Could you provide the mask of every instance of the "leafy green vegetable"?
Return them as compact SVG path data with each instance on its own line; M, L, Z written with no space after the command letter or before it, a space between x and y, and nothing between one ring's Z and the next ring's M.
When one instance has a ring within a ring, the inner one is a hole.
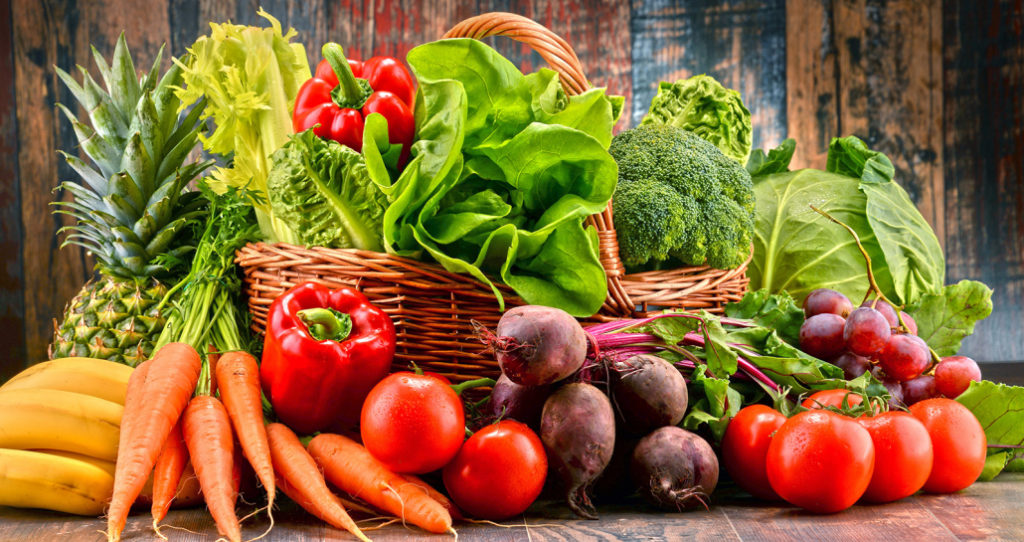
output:
M794 154L796 145L795 140L791 138L787 138L777 147L769 151L766 156L764 151L760 149L754 150L747 161L746 168L752 177L784 172L789 171L789 165Z
M805 320L804 312L788 293L772 294L766 289L747 292L740 302L726 304L725 309L725 315L731 318L737 318L750 320L762 327L774 329L782 339L791 344L795 345L799 344L799 331Z
M526 76L494 50L477 40L451 39L422 45L412 50L407 58L420 83L416 109L417 137L408 166L392 184L381 157L388 149L379 124L367 123L364 140L378 143L363 146L369 174L392 201L383 218L384 249L391 253L414 257L430 256L451 271L469 274L489 286L502 298L491 277L499 277L528 303L559 307L578 317L596 313L607 295L606 279L599 260L596 230L583 226L584 218L605 208L616 183L616 165L606 150L622 103L611 99L599 88L571 98L565 95L554 72L544 69Z
M963 280L956 284L946 285L939 294L925 294L914 304L907 307L907 311L914 319L918 327L918 334L939 356L951 356L957 353L964 338L973 333L975 324L990 315L993 309L991 297L993 292L985 284L975 281Z
M988 381L974 381L956 400L967 407L978 419L985 431L989 448L989 460L982 475L984 479L991 479L1005 468L1010 471L1024 471L1024 387L1009 386ZM1018 448L990 448L995 445L1016 447Z
M752 289L766 288L773 293L787 291L800 302L814 288L833 288L855 300L863 297L868 289L865 261L852 237L842 228L812 210L809 205L815 205L854 229L870 257L876 281L886 297L899 304L911 304L924 294L941 292L945 276L945 262L935 235L901 187L893 181L884 156L868 150L853 136L832 143L829 164L834 171L801 170L754 177L754 189L757 206L755 222L754 257L748 270Z
M229 159L231 165L217 168L209 178L211 188L222 194L228 187L245 188L261 196L261 203L256 203L256 216L264 237L271 241L298 242L290 230L274 218L267 195L267 177L271 168L270 156L292 135L291 111L299 88L311 75L303 44L289 42L296 34L293 28L284 34L278 20L261 10L257 13L271 23L270 28L211 23L211 34L197 39L188 50L189 54L182 64L184 87L176 92L184 109L205 96L206 106L201 119L212 118L215 126L211 134L200 136L207 151Z
M354 248L377 251L382 250L382 220L388 204L386 195L369 177L362 155L334 141L321 139L309 129L294 137L273 155L273 167L267 181L272 211L279 220L288 226L294 237L307 246L320 246L340 248Z
M685 129L712 143L726 155L742 165L747 163L752 143L752 126L750 113L742 102L739 92L726 88L709 75L697 75L684 80L679 80L674 83L661 82L647 114L640 124L667 124Z
M679 127L649 123L614 136L609 151L619 165L619 181L613 200L620 254L626 266L635 267L670 260L687 265L704 265L725 269L737 267L749 256L753 221L754 201L750 176L744 168L721 153L714 145Z

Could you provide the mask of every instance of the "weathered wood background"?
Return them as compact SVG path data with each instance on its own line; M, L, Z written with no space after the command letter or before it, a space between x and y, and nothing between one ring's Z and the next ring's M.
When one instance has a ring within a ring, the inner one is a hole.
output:
M90 43L108 57L122 29L139 65L150 62L162 42L177 56L215 20L259 25L258 4L297 30L312 58L325 40L337 40L358 55L374 52L403 56L414 44L437 38L456 21L484 11L511 11L529 16L553 28L574 45L592 81L626 97L630 105L620 127L633 125L643 114L658 82L706 72L741 92L755 119L755 147L773 146L787 135L798 139L797 166L822 167L829 138L854 133L894 159L901 181L935 229L947 253L949 282L971 277L995 288L995 312L966 343L965 351L981 361L1024 360L1024 68L1024 0L722 0L603 2L593 0L477 1L198 0L92 1L0 0L0 235L5 264L0 269L0 379L28 362L42 359L52 333L52 322L90 274L93 262L80 250L60 247L55 233L63 221L51 213L52 188L75 174L57 158L55 150L76 148L71 126L55 114L54 103L74 103L56 77L53 65L69 70L76 64L90 65ZM519 44L502 41L497 48L528 70L544 62Z

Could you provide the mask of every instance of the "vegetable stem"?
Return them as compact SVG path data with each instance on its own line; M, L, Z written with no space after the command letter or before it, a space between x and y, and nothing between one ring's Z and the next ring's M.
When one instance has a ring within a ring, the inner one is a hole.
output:
M301 310L296 313L300 320L307 326L310 336L319 341L324 341L328 340L340 342L345 340L351 332L352 327L351 316L331 308L315 307Z
M339 82L338 86L332 92L332 97L338 105L343 108L360 109L372 92L368 82L364 79L357 79L354 74L344 54L343 48L338 43L328 42L322 48L322 55L329 63Z

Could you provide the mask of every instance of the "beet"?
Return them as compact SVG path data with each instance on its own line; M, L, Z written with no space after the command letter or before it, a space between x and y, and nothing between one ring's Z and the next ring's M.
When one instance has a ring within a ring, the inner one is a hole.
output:
M535 386L549 384L570 376L580 368L585 360L588 343L586 333L578 322L570 315L561 309L539 306L520 306L507 311L500 320L494 333L482 331L483 340L492 348L503 373L513 382L522 385Z
M491 413L495 418L516 420L526 424L536 430L539 426L542 411L545 401L551 393L551 386L522 386L511 381L506 375L502 374L494 384L489 403Z
M709 444L699 436L676 426L665 426L654 431L640 440L633 452L631 472L640 492L656 505L668 509L681 510L686 507L700 504L707 508L709 497L717 485L719 470L718 460Z
M622 419L624 428L637 435L643 435L659 427L678 424L683 418L687 409L688 397L686 383L681 373L669 362L659 357L648 354L639 354L622 361L612 362L612 394L616 408Z
M590 519L597 519L596 512L587 492L589 487L601 474L610 462L615 445L615 420L610 401L598 388L586 383L570 383L559 388L545 402L542 414L540 435L548 455L549 463L565 486L568 505L579 516Z

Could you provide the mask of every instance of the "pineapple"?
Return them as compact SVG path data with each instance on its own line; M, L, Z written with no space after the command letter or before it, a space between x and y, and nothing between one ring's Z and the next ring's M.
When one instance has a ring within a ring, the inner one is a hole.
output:
M81 123L67 107L57 104L72 124L80 146L92 163L62 152L67 163L81 176L80 182L64 182L59 186L74 195L74 202L58 202L59 212L73 216L77 224L60 229L69 232L63 243L82 246L94 254L99 277L88 282L66 308L61 324L56 324L49 357L83 356L106 359L134 366L151 357L153 344L163 328L165 317L158 308L170 285L184 274L196 234L196 224L204 214L203 198L185 186L211 163L184 163L197 143L202 102L179 119L179 103L173 88L181 83L181 69L176 63L158 80L162 47L149 73L139 80L122 32L109 65L94 47L93 55L106 87L105 92L81 65L82 84L58 67L57 74L89 115L91 127Z

